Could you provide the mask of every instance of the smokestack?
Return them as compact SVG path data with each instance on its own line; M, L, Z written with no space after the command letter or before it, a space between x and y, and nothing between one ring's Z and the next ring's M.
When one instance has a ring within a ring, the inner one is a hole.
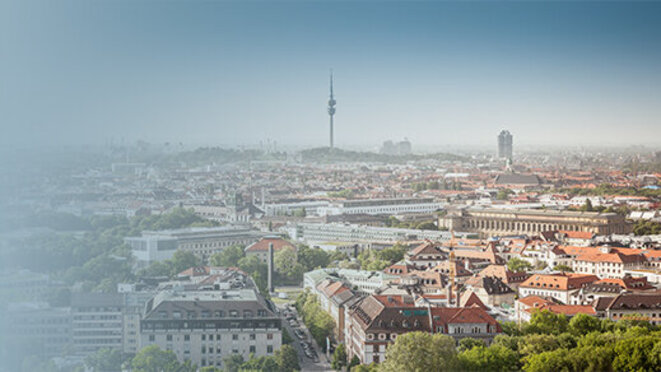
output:
M268 248L268 254L267 263L268 267L267 280L268 289L269 293L274 293L273 280L274 256L274 254L273 243L269 243Z

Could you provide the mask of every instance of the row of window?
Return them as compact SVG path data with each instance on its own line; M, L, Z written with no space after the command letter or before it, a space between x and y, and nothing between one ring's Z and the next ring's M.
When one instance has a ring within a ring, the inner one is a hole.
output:
M226 312L223 310L209 311L211 310L203 310L199 312L199 318L203 319L212 317L215 318L223 318L226 316ZM188 311L185 313L186 319L198 319L198 311ZM172 311L170 314L173 319L183 319L184 313L180 311ZM227 314L232 318L236 318L240 317L240 310L229 310ZM253 317L253 310L243 310L243 318L249 318ZM161 319L168 319L168 312L163 310L158 312L158 317ZM266 310L261 310L257 310L257 317L264 317L267 315Z
M214 341L214 334L200 334L200 341ZM166 341L173 341L173 334L166 334ZM267 333L267 340L273 340L275 334L271 333ZM231 334L233 341L239 340L239 334ZM256 334L252 333L249 336L249 340L256 340ZM149 335L149 341L154 343L155 339L155 335ZM192 336L188 334L183 335L185 341L190 341L190 336ZM215 334L215 340L220 341L221 339L221 334Z

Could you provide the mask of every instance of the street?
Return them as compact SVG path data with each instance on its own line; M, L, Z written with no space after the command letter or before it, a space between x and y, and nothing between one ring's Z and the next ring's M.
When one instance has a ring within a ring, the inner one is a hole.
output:
M293 340L292 345L296 350L298 354L301 368L302 371L331 371L330 362L319 346L311 336L307 328L298 314L294 309L296 320L299 324L298 328L305 334L305 338L302 340L295 334L294 329L284 317L283 313L286 309L286 304L276 305L283 320L283 325ZM305 351L301 345L301 341L309 341L316 353L318 357L314 359L312 359L305 354Z

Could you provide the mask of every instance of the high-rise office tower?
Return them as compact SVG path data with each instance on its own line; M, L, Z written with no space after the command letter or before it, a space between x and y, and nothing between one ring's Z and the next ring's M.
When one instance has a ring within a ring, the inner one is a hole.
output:
M334 146L334 136L333 129L334 131L333 124L334 126L333 120L336 109L335 110L336 100L334 99L333 88L333 77L332 72L331 70L330 79L330 98L328 102L328 111L330 118L330 148L332 149Z
M513 149L512 151L513 145L513 137L511 133L506 130L502 130L498 136L498 157L501 158L511 159L512 157Z

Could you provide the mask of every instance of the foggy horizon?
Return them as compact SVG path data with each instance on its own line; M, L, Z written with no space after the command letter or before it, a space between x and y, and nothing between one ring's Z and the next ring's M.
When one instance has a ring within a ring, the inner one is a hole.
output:
M205 146L256 146L269 139L284 147L319 147L328 145L328 70L334 69L337 112L335 119L336 145L341 148L378 147L383 141L409 139L416 149L449 146L494 146L496 136L503 128L513 132L515 146L620 146L660 144L661 57L658 3L383 3L211 2L105 1L91 2L65 1L57 5L31 1L0 4L0 40L4 54L0 67L0 108L4 130L3 145L34 147L144 140L151 143L169 142Z

